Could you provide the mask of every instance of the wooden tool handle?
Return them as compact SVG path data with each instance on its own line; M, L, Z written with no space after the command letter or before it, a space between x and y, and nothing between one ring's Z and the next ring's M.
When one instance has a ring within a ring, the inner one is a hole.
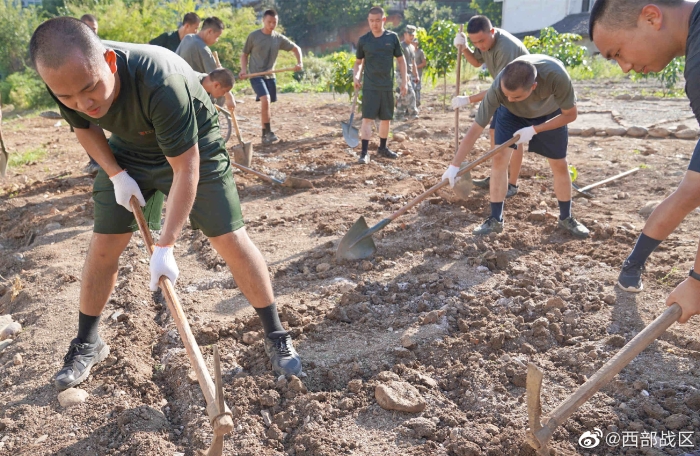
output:
M277 180L265 174L247 167L239 164L234 161L231 161L231 165L243 171L254 175L258 177L267 182L274 183L282 183Z
M229 112L226 108L219 106L215 104L216 108L221 112L222 112L230 118L231 118L237 138L240 144L243 146L244 142L242 138L237 120L237 119L233 113Z
M604 180L578 189L579 192L584 192L591 189L613 181L626 176L632 174L636 172L641 168L638 167L633 169L632 169L611 177Z
M570 396L550 413L548 422L535 434L540 443L546 443L551 437L556 428L562 424L584 403L605 385L637 356L642 351L662 334L681 317L682 310L679 304L674 303L642 331L638 334L607 362L587 381L582 385Z
M222 66L219 59L217 50L212 52L215 61L218 68L222 68Z
M506 142L496 147L479 158L470 163L459 171L457 175L459 177L469 172L483 162L488 160L501 151L515 143L520 138L518 134ZM424 200L428 196L449 183L449 181L445 179L427 190L423 193L412 200L403 207L389 216L388 219L392 221L399 217L416 205Z
M462 57L462 52L463 48L461 44L458 48L457 55L456 80L456 89L455 96L460 96L461 71ZM455 110L455 152L459 149L460 138L459 127L459 108ZM460 26L460 33L462 33L464 29L464 25L462 23Z
M243 79L247 79L255 77L263 76L282 72L295 71L296 67L289 67L287 68L279 69L262 72L246 74L243 78Z
M215 387L207 368L200 350L192 332L171 281L166 276L160 276L159 284L173 319L175 323L197 378L205 399L208 405L216 402ZM150 256L154 250L154 242L137 198L132 196L130 205ZM210 416L212 420L217 419L214 425L219 427L228 425L229 420L232 431L233 423L229 416L228 422L224 417Z

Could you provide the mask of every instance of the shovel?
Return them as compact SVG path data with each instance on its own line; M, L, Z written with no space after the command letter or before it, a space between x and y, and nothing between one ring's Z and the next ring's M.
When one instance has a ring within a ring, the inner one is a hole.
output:
M637 168L632 169L611 177L590 185L583 187L579 187L573 182L572 185L573 189L582 195L588 198L592 198L595 196L588 191L588 190L605 184L626 176L636 172L641 168L637 167Z
M213 352L216 384L213 382L196 341L194 337L171 281L166 276L160 276L159 284L171 315L175 323L207 404L207 412L214 432L214 436L211 445L205 454L207 456L223 456L224 435L230 433L233 429L232 413L224 402L223 393L223 385L218 348L215 344ZM154 249L154 243L149 229L137 199L133 196L130 201L130 205L149 253L151 256Z
M359 89L355 89L354 94L351 113L350 118L348 122L341 122L342 129L344 138L346 142L349 147L354 148L358 146L360 142L359 132L357 128L352 125L354 118Z
M448 184L448 180L443 180L415 198L400 209L381 221L371 228L369 228L363 216L360 217L340 241L336 253L336 258L343 259L354 260L367 258L376 252L376 247L371 236L385 227L391 222L405 213L410 209L441 188ZM468 173L477 166L491 158L519 140L520 136L516 135L504 144L498 146L481 157L470 163L459 171L457 176L462 176Z
M287 68L279 69L266 71L262 72L254 73L247 74L240 79L248 79L277 73L284 72L295 71L296 67L289 67Z
M6 172L9 161L9 155L6 150L2 134L2 110L1 95L0 98L0 176L4 178L6 176Z
M247 167L251 167L253 152L252 142L244 142L242 138L237 120L237 118L226 109L217 105L216 104L217 109L225 114L232 120L234 128L239 144L238 146L233 146L232 150L234 154L234 161L237 163Z
M474 186L471 174L468 170L459 180L455 182L453 189L458 198L464 200L468 198ZM460 96L461 69L462 55L462 44L458 48L456 75L456 96ZM460 142L459 121L459 109L455 109L455 152L458 151ZM464 26L463 23L460 27L460 32L464 31ZM460 169L464 169L465 165L463 163Z
M234 162L232 162L231 165L245 172L252 174L269 183L271 183L285 187L292 188L314 188L312 182L303 178L289 177L284 180L286 181L281 181L277 179L260 172Z
M541 421L541 406L540 395L543 373L532 363L528 364L526 387L529 427L526 436L527 442L542 456L549 456L548 443L557 427L561 425L584 403L605 385L650 344L655 340L680 318L682 310L679 304L675 303L639 333L570 396L550 413L548 419Z

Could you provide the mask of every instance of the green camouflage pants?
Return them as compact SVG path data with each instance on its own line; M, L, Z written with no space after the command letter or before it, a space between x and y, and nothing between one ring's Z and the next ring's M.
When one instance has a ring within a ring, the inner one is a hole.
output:
M407 85L407 93L403 96L399 96L395 113L395 117L403 117L414 116L418 114L418 110L416 104L416 94L414 88L414 83L410 80Z

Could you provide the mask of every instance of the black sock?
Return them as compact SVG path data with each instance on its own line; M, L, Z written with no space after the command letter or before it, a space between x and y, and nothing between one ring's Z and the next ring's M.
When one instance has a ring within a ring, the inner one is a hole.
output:
M626 261L632 264L643 265L654 250L659 246L662 241L651 238L643 233L641 233L637 241L633 250Z
M98 339L98 328L100 316L90 316L79 312L79 327L77 336L82 342L87 343L95 343Z
M510 183L509 182L508 187L509 189L514 188L518 188L518 186Z
M263 326L264 330L266 336L271 333L277 331L285 331L280 322L279 316L276 305L274 302L267 307L263 308L255 308Z
M262 135L264 136L269 132L267 131L270 131L265 128L263 128L262 131Z
M362 140L362 155L363 155L367 154L368 150L369 140Z
M264 128L269 132L271 131L271 127L270 122L264 124Z
M571 215L571 209L572 201L570 200L568 201L558 201L560 212L560 217L559 215L560 220L564 220L570 217Z
M504 221L503 220L504 202L492 202L490 203L491 209L491 216L500 222Z
M386 148L388 138L380 138L380 148Z

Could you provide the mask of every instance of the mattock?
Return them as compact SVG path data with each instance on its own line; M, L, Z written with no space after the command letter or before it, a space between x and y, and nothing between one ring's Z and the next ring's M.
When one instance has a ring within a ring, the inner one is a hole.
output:
M220 361L217 344L213 346L215 383L213 382L178 298L171 281L165 276L160 276L159 284L179 333L207 404L207 411L214 433L214 437L210 446L204 455L209 456L223 456L224 436L233 430L232 413L225 403L223 395L223 382L221 374ZM154 244L151 234L137 199L133 196L129 202L150 256L153 254Z
M529 427L526 434L526 441L542 456L549 455L548 443L557 427L563 424L577 409L597 392L625 367L642 351L655 340L680 318L682 310L679 304L675 303L639 333L570 396L552 411L544 421L541 420L541 406L540 395L543 373L532 363L528 364L526 387Z

